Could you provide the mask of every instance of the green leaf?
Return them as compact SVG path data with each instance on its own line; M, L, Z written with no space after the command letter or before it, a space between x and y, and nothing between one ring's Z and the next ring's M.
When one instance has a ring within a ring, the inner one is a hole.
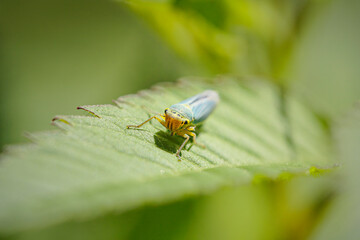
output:
M328 136L317 119L296 100L283 94L278 88L264 81L252 79L240 82L227 77L220 77L214 80L207 80L192 78L183 79L176 84L162 84L134 95L121 97L115 101L116 105L96 105L78 107L88 112L92 116L56 116L53 123L63 130L29 135L34 144L10 148L2 157L0 164L0 233L12 233L28 229L40 228L72 220L91 219L114 211L120 213L149 204L160 204L187 197L210 193L222 186L252 182L254 178L261 181L262 176L277 178L282 173L309 173L309 169L331 167L333 163L330 156ZM184 139L172 136L155 120L139 129L126 129L126 125L140 123L150 116L146 109L156 112L163 112L164 108L209 88L218 91L221 101L214 113L208 119L198 133L198 141L206 146L206 150L189 143L182 152L182 162L177 161L175 152Z

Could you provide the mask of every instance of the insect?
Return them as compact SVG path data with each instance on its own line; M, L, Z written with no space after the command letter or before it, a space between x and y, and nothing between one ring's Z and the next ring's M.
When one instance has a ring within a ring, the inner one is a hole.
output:
M185 100L179 103L175 104L170 107L165 109L164 114L157 114L151 117L142 123L138 125L128 125L127 128L139 128L153 119L157 120L165 127L171 132L171 136L178 135L186 139L184 141L176 152L177 159L181 160L180 153L183 148L189 140L191 135L194 143L204 147L203 145L196 142L196 135L194 131L196 126L201 124L211 113L215 108L219 101L219 97L217 92L212 90L206 90L206 91Z

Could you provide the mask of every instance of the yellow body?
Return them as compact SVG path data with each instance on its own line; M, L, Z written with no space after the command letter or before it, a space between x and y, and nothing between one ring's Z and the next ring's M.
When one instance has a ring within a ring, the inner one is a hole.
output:
M185 138L185 140L182 144L178 150L176 154L176 155L180 161L181 160L180 153L182 149L189 140L191 135L192 138L193 136L193 141L194 143L204 147L203 145L197 143L196 140L195 127L190 120L182 116L177 112L168 108L166 108L164 114L159 114L154 116L150 118L144 122L138 125L128 125L127 128L138 128L140 127L151 120L155 118L157 120L165 127L169 130L170 130L172 136L174 135L178 135L184 138Z

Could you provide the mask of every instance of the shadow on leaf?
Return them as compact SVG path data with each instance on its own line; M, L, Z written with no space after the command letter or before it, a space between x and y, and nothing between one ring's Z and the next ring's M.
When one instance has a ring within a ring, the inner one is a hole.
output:
M181 137L176 136L172 136L167 132L162 131L158 131L158 132L154 134L154 140L157 147L167 152L172 153L176 153L181 144L182 144L183 140Z
M157 147L167 152L172 153L176 153L178 149L181 145L185 139L179 136L171 136L169 132L161 131L159 131L154 134L154 140ZM192 147L194 145L192 142L192 137L190 140L183 149L184 152L184 150L189 151ZM201 131L202 125L198 126L197 125L196 132L198 137Z

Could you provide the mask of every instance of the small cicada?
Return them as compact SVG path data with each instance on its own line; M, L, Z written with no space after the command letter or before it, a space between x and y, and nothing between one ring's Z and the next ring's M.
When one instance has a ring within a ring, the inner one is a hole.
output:
M201 124L210 114L214 110L216 106L219 101L219 97L216 91L210 90L206 90L206 91L185 100L179 103L173 105L169 108L165 108L164 114L158 114L148 119L142 123L138 125L128 125L127 128L138 128L151 120L155 118L157 120L165 127L170 131L172 136L174 135L178 135L186 139L185 140L176 152L176 155L180 161L181 160L180 153L182 149L192 136L194 144L202 145L196 142L196 135L194 131L196 126Z

